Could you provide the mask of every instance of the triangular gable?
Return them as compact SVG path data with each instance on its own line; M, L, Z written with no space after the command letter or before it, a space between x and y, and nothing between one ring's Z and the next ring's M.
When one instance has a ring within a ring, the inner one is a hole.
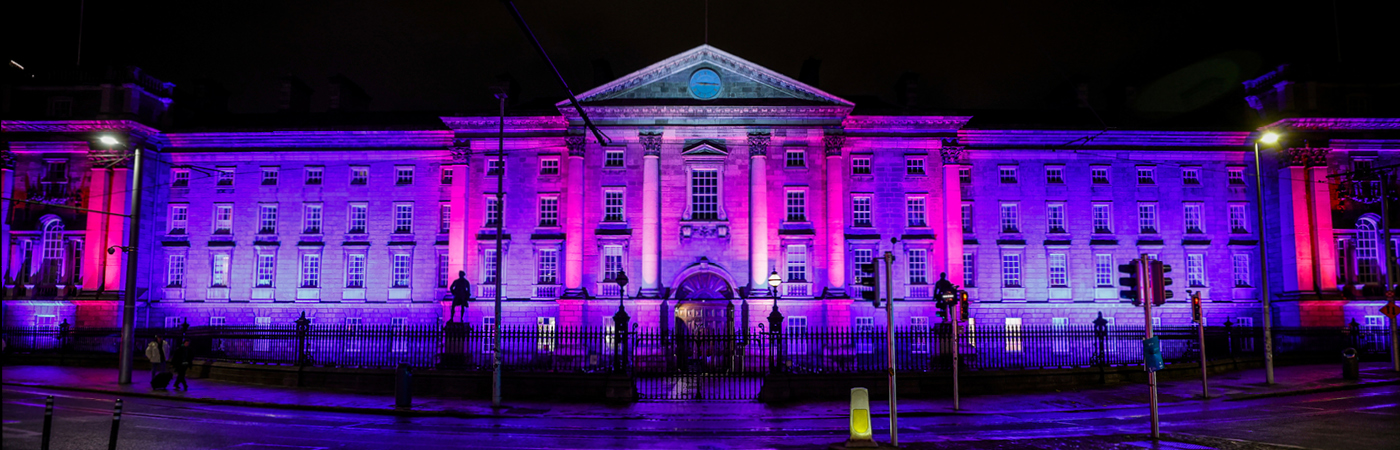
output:
M702 142L691 147L687 148L682 151L682 156L724 156L728 155L727 151L708 142Z
M585 104L611 101L639 101L649 99L670 101L679 100L723 104L727 101L765 99L780 99L846 106L855 106L850 102L708 45L702 45L600 86L577 96L580 102ZM700 100L692 97L687 89L691 73L702 68L710 68L718 73L724 84L719 96L711 100ZM556 104L562 108L570 105L567 99Z

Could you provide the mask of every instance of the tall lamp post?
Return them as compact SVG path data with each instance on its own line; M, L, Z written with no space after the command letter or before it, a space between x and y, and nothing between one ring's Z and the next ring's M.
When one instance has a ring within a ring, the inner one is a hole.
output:
M619 286L619 308L613 317L614 325L614 368L619 370L624 367L623 358L628 349L624 340L626 335L630 318L624 307L626 286L630 281L624 270L620 270L614 281Z
M500 120L497 158L499 165L495 174L497 178L496 207L496 243L494 268L495 278L495 287L493 345L493 380L492 403L493 408L501 407L502 350L502 283L503 279L502 264L503 260L504 182L506 163L504 151L504 126L506 101L508 97L506 89L498 87L494 97L499 101Z
M141 195L144 187L142 175L143 149L139 145L133 148L133 162L129 209L130 213L130 220L127 246L121 248L127 255L125 288L123 293L121 343L119 358L119 375L118 384L132 384L133 356L135 352L134 322L136 313L137 275L138 252L134 250L138 248L140 225ZM101 136L100 141L110 147L120 144L118 140L111 136ZM114 248L108 248L109 255L114 252Z
M781 341L781 334L783 317L778 308L778 302L781 292L779 288L782 281L775 268L767 279L773 294L773 307L768 317L769 327L769 331L771 334L770 342L775 346L772 353L775 358L770 368L770 371L780 368L783 358L781 354L783 347Z
M1256 192L1257 204L1256 208L1258 220L1256 225L1259 235L1259 245L1261 276L1264 338L1266 384L1270 385L1274 384L1274 375L1271 324L1271 301L1268 280L1268 262L1266 249L1265 228L1263 183L1260 150L1260 143L1273 144L1277 142L1280 136L1273 132L1266 132L1254 142L1254 154L1256 173Z

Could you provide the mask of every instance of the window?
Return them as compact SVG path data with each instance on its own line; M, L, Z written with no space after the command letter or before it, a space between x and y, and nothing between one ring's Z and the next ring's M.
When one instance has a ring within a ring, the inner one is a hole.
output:
M919 176L926 175L924 158L918 157L920 158L906 158L906 174Z
M970 234L974 233L973 208L973 204L961 204L961 223L962 229L965 234Z
M1068 287L1067 259L1065 254L1049 254L1049 283L1051 287Z
M43 268L50 276L56 278L49 281L56 281L57 276L63 273L63 267L65 259L64 254L63 234L64 226L61 220L52 220L45 223L42 238L42 246Z
M1232 269L1234 284L1237 287L1251 287L1251 282L1249 262L1249 255L1245 254L1233 254Z
M807 222L805 203L805 191L786 191L786 221L791 222Z
M348 233L353 234L365 234L367 231L367 213L368 205L363 203L352 203L349 205L348 220Z
M1004 319L1005 329L1005 351L1010 352L1020 352L1023 350L1021 338L1021 334L1022 318L1016 317L1008 317Z
M1138 205L1140 234L1155 234L1158 232L1157 219L1157 205L1154 203L1144 203Z
M1019 254L1002 254L1002 271L1003 287L1012 288L1016 288L1021 287L1021 259Z
M323 217L323 205L319 203L305 203L303 210L303 234L320 234L321 232Z
M487 176L500 176L505 174L505 162L501 159L493 159L487 161Z
M871 206L872 198L868 196L856 196L852 198L852 218L853 226L858 227L873 227Z
M1184 205L1183 214L1186 233L1191 234L1199 234L1204 233L1203 228L1202 212L1203 206L1198 203L1188 203Z
M867 354L873 352L875 339L868 338L874 336L874 322L873 317L854 317L854 329L852 330L857 336L855 345L857 353Z
M1111 205L1105 204L1095 204L1091 206L1092 212L1092 221L1095 233L1105 234L1112 233L1111 220Z
M394 254L392 259L391 288L404 288L409 287L410 282L411 264L411 258L409 254Z
M1187 282L1189 287L1206 287L1206 282L1204 264L1204 254L1187 254Z
M1228 184L1232 186L1241 186L1245 185L1244 174L1244 167L1228 167L1227 172Z
M618 274L623 272L623 247L620 245L605 245L603 249L603 272L605 281L616 280Z
M872 174L871 161L870 157L852 157L851 170L853 175L868 175Z
M927 227L925 197L919 197L908 197L906 201L906 205L907 227Z
M875 273L863 271L864 265L873 263L874 250L870 249L852 249L853 275L853 286L861 286L862 281L869 277L873 277Z
M1352 162L1352 171L1357 172L1367 172L1371 170L1374 164L1374 161L1370 159L1354 159Z
M1109 171L1109 166L1091 166L1091 178L1093 184L1110 184Z
M226 317L220 316L210 316L208 325L212 327L220 327L226 325Z
M797 281L804 282L807 280L807 249L805 245L788 245L786 248L786 256L787 278L789 282Z
M346 288L364 288L366 269L365 254L350 254L347 259L346 284Z
M559 203L557 197L541 197L539 201L539 227L558 227Z
M717 170L693 170L691 174L691 220L718 220L719 175Z
M444 202L440 206L440 219L438 233L441 234L448 234L451 230L451 204Z
M928 284L928 258L926 249L912 249L908 251L908 266L909 283L917 285Z
M369 174L369 168L366 166L351 166L351 178L350 185L367 185Z
M483 251L482 266L482 277L483 283L497 283L497 264L496 251L493 249L487 249Z
M1247 221L1246 206L1242 204L1233 204L1228 206L1230 228L1232 233L1240 234L1249 233Z
M1012 167L1004 166L999 168L1000 182L1004 184L1013 184L1018 183L1017 167Z
M958 170L959 182L963 185L972 185L972 173L971 168L965 167L960 167Z
M975 287L976 273L975 255L972 253L964 253L962 257L963 265L963 283L965 287Z
M400 203L394 205L394 234L411 234L413 227L413 205L409 203Z
M537 274L538 284L545 285L550 285L557 284L558 266L558 251L554 249L539 250L538 257Z
M620 150L607 150L605 153L605 159L604 166L612 168L624 167L624 151Z
M502 200L493 195L485 199L486 206L485 209L485 226L496 226L500 224L501 213L500 206L500 201Z
M177 168L172 170L172 187L186 187L189 185L190 177L190 173L189 169Z
M1348 276L1350 273L1346 256L1347 241L1344 239L1338 239L1336 245L1336 284L1343 285L1348 282Z
M1096 287L1114 287L1114 271L1115 269L1112 255L1108 254L1095 254L1095 283Z
M218 167L218 179L216 184L219 186L233 186L234 182L234 167Z
M268 288L272 287L275 276L275 255L263 255L261 254L256 256L255 273L255 287L264 288Z
M1357 220L1356 227L1356 242L1354 248L1358 281L1362 283L1375 283L1380 282L1379 257L1379 242L1376 223L1367 219Z
M1136 168L1137 174L1138 184L1143 185L1151 185L1156 184L1155 171L1155 167L1149 166L1139 166Z
M544 176L553 175L559 175L560 171L560 161L556 158L549 158L540 160L540 175Z
M301 257L301 278L300 287L305 288L318 288L320 284L321 267L319 254L303 254Z
M798 355L807 354L809 349L807 335L807 317L803 316L789 316L786 321L785 334L790 337L787 345L789 354Z
M1000 204L1000 222L1002 233L1015 233L1019 232L1019 220L1018 205L1013 203Z
M624 222L624 192L620 190L610 190L604 192L604 213L603 222Z
M224 287L228 286L229 255L225 253L215 253L211 259L211 287Z
M259 206L259 229L258 234L277 234L277 205L273 204L263 204Z
M168 234L175 235L185 234L188 226L188 204L172 204L170 207L170 224Z
M185 271L185 255L169 255L167 274L167 287L179 287L183 286L183 282Z
M414 181L414 166L396 166L396 185L412 185Z
M805 150L787 150L786 153L785 163L786 167L806 167Z
M441 167L440 172L440 184L445 185L451 185L454 183L455 175L455 169L452 167Z
M266 186L277 185L279 176L279 168L275 167L263 167L261 171L261 184Z
M1049 184L1064 184L1063 172L1064 170L1063 166L1046 166L1046 182Z
M1182 183L1185 185L1200 185L1200 169L1197 167L1182 167Z
M83 284L82 274L83 270L82 263L83 263L84 247L84 242L80 240L74 240L71 244L72 254L74 255L73 264L73 272L72 284L77 285Z
M482 318L483 330L492 331L490 338L481 340L482 342L481 353L494 353L494 340L495 320L495 316L485 316Z
M1066 233L1065 208L1065 204L1048 204L1046 218L1047 216L1048 228L1050 233Z
M438 255L437 286L439 288L447 288L451 280L449 255L445 253L441 253Z
M321 185L323 181L324 171L324 166L305 166L305 185Z
M214 234L231 234L232 218L232 204L215 204L215 221Z

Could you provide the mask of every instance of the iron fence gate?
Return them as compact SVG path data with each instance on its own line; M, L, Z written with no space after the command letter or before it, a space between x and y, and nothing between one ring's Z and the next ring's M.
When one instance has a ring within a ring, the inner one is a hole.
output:
M767 352L763 351L768 340L765 333L710 332L702 327L694 329L678 328L674 333L667 330L638 332L633 335L633 372L639 400L757 400L763 384L764 375L768 370Z

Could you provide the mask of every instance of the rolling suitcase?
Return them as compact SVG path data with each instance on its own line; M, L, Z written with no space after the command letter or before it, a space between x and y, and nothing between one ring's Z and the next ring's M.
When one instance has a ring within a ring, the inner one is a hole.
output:
M154 389L166 389L174 376L169 372L162 371L153 377L151 383L151 387Z

